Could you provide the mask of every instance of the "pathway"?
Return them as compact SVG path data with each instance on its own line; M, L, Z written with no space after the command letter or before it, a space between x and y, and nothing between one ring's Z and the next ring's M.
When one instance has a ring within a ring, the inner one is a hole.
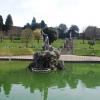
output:
M100 62L100 57L92 56L84 56L70 55L61 55L59 60L70 62ZM24 55L20 56L0 56L0 60L29 60L29 61L33 59L33 56L31 55L22 56Z

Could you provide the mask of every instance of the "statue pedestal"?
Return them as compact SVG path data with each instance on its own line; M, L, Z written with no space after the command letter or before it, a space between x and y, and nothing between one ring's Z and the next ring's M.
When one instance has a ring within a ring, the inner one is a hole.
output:
M58 50L55 49L51 51L50 50L40 51L42 52L37 52L33 55L33 59L34 58L32 63L28 66L29 70L36 72L50 72L52 70L59 69L59 70L63 69L64 65L63 67L63 64L61 64L61 61L59 61L60 54Z

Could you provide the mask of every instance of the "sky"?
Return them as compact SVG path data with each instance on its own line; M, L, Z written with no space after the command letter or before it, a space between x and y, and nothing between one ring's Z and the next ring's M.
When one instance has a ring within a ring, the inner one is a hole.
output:
M38 23L39 22L42 20L44 20L46 24L50 27L59 26L59 24L63 23L67 25L68 29L71 25L75 24L76 26L77 24L80 29L80 30L84 30L88 25L96 26L100 28L100 0L0 0L0 15L2 15L5 23L6 18L8 14L11 14L13 20L14 26L24 26L27 22L31 23L33 17L35 17Z

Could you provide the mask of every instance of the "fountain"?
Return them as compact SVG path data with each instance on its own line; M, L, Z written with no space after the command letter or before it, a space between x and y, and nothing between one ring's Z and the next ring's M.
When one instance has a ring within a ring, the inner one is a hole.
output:
M53 70L58 70L56 69L62 70L64 68L64 64L63 61L59 61L60 55L60 51L57 49L53 47L51 46L53 45L49 45L49 39L47 34L44 34L45 38L44 40L44 44L42 50L43 51L39 51L35 53L34 52L33 59L32 63L29 64L28 68L30 71L41 72L47 72Z

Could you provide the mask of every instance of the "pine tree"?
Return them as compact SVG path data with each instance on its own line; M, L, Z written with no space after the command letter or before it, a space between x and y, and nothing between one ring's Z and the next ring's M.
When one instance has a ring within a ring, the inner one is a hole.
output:
M31 27L30 23L26 23L26 26L25 24L23 28L25 29L26 28L31 28Z
M4 30L3 29L3 19L1 15L0 16L0 31Z
M31 28L34 29L36 25L36 20L34 16L31 23Z
M13 25L12 15L11 17L10 13L7 17L5 24L5 27L6 31L10 30Z
M43 29L47 27L47 26L44 21L43 19L40 24L41 28Z

